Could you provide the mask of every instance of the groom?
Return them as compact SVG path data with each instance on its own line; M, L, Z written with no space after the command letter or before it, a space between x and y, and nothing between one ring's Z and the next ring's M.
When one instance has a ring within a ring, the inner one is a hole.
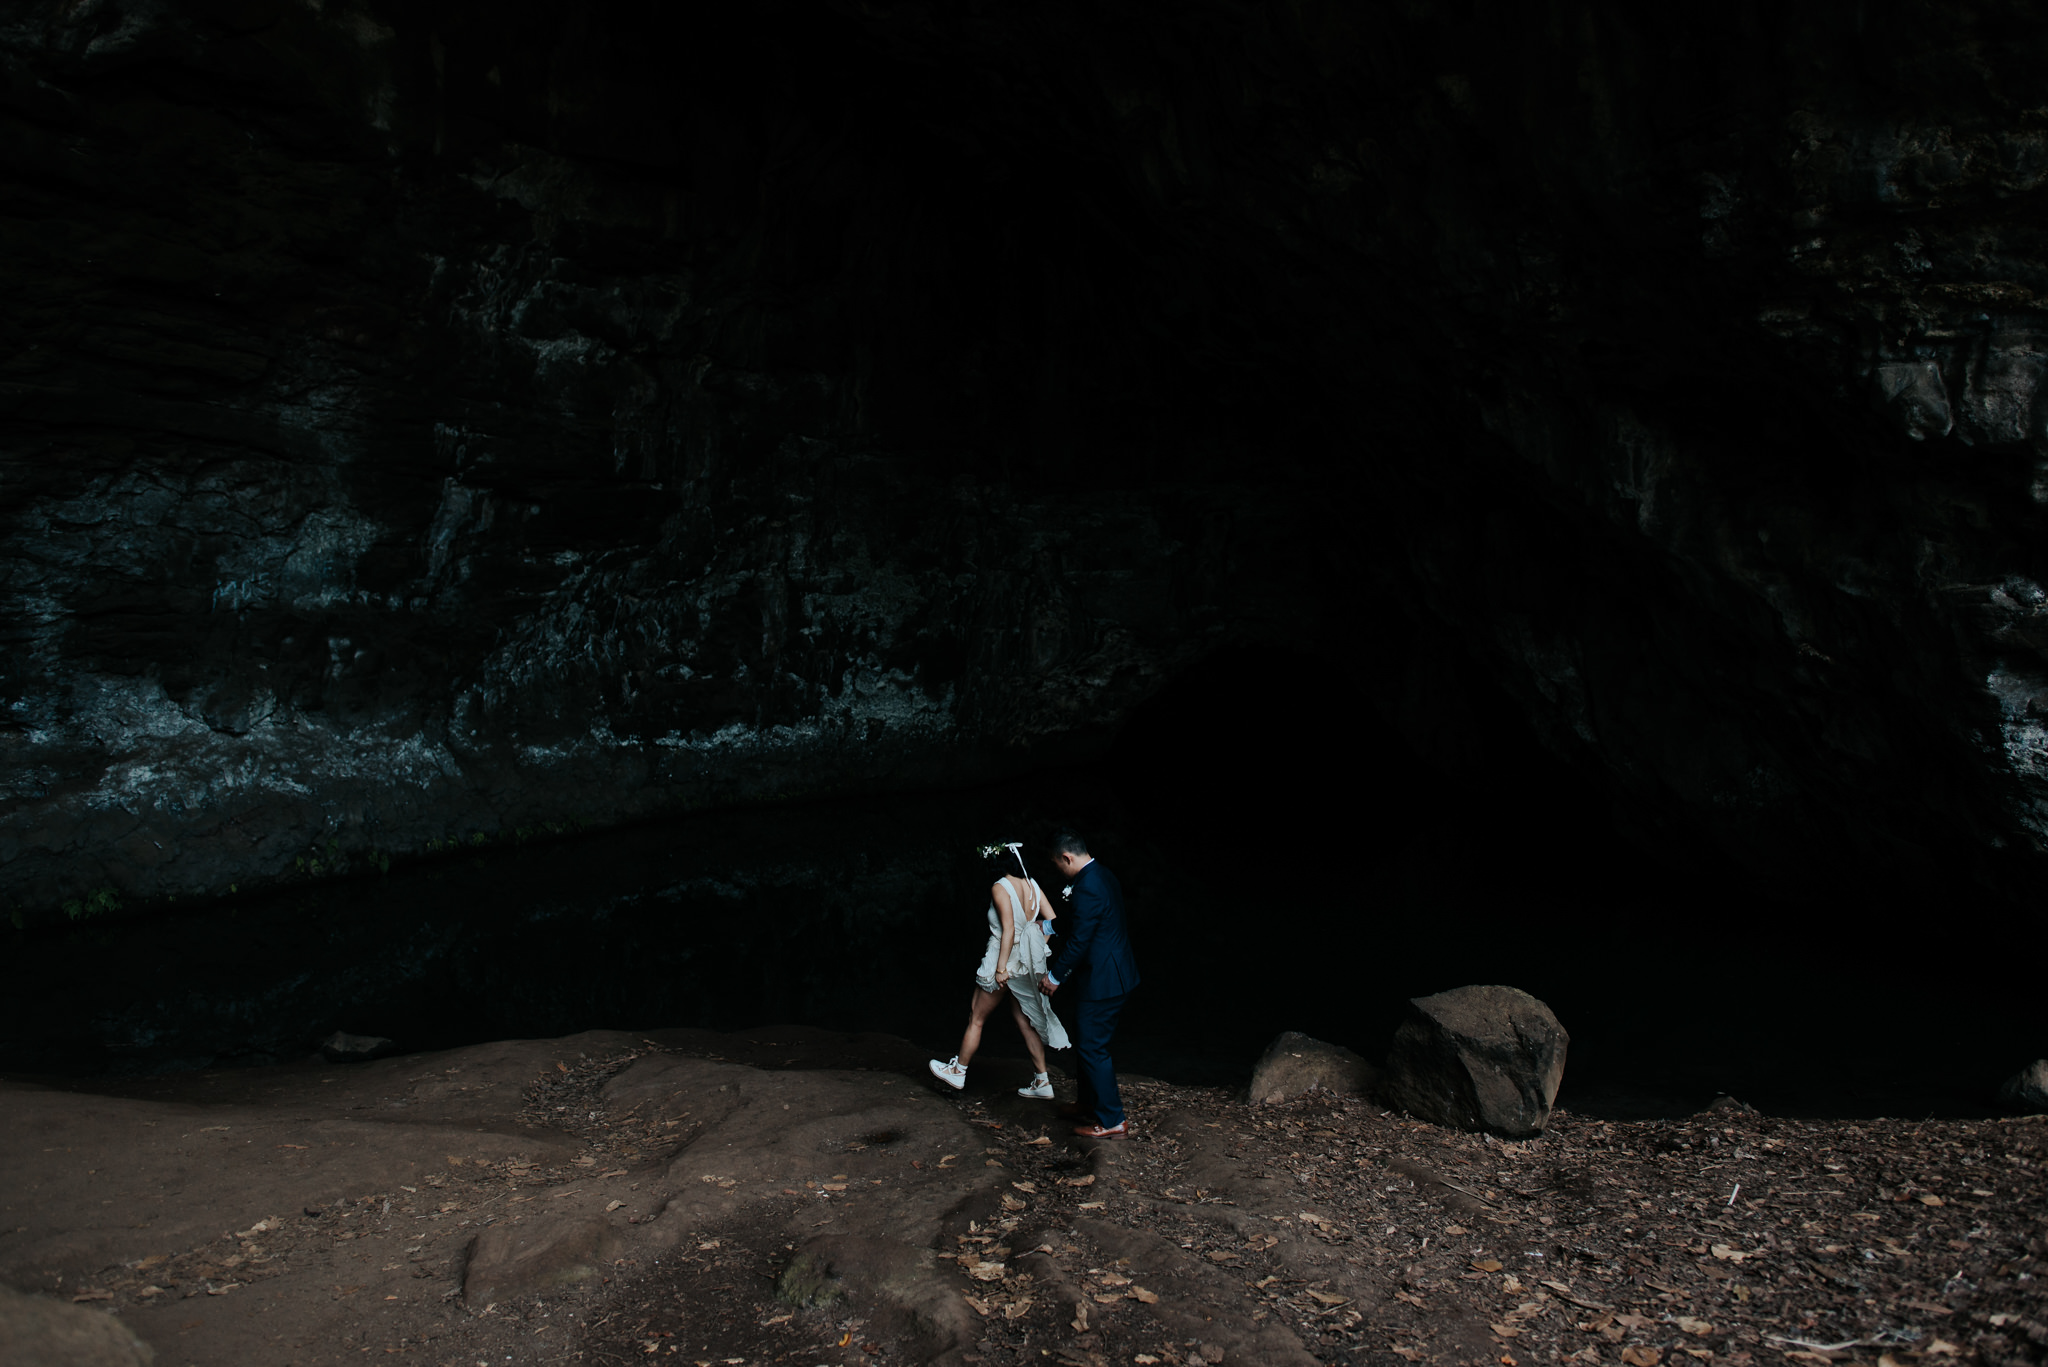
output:
M1091 857L1081 836L1068 831L1055 839L1055 863L1071 884L1073 908L1064 947L1040 983L1048 996L1069 980L1078 999L1075 1029L1079 1101L1077 1112L1088 1121L1075 1129L1075 1134L1097 1138L1120 1138L1126 1133L1125 1118L1108 1049L1124 1002L1139 980L1127 930L1121 888L1115 876Z

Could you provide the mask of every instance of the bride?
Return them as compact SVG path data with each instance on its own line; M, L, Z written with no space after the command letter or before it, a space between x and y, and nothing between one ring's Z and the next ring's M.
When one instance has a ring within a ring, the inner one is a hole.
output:
M1018 1089L1021 1096L1048 1100L1053 1097L1043 1047L1069 1048L1067 1032L1040 990L1040 980L1047 970L1046 940L1056 915L1025 866L1019 843L982 846L978 852L993 881L988 918L990 936L976 976L976 987L959 1051L949 1063L931 1059L929 1066L936 1078L957 1090L964 1087L967 1068L980 1044L984 1023L1005 991L1036 1072L1031 1085Z

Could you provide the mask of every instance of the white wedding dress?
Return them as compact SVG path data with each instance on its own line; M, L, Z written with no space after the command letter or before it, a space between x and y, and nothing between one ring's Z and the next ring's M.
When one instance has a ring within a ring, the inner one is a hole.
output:
M1010 880L1006 877L1001 884L1009 899L1015 931L1008 969L1010 976L1006 985L1046 1047L1056 1049L1070 1048L1070 1041L1064 1026L1040 990L1040 980L1047 970L1047 944L1038 919L1025 919L1023 907ZM983 991L996 991L994 976L1001 943L1001 917L993 902L988 909L990 937L975 977ZM1043 906L1043 893L1033 881L1032 892Z

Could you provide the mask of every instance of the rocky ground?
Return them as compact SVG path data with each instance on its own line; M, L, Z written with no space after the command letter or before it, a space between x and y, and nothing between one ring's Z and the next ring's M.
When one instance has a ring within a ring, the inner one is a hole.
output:
M10 1122L0 1138L0 1279L52 1303L113 1312L155 1349L157 1363L628 1363L1175 1363L1670 1363L2042 1364L2048 1357L2040 1263L2048 1252L2048 1121L1804 1122L1723 1109L1683 1121L1606 1123L1561 1112L1542 1138L1516 1143L1445 1131L1328 1093L1254 1110L1225 1091L1131 1082L1132 1138L1108 1145L1073 1140L1044 1105L1014 1098L1017 1065L978 1067L965 1095L938 1094L903 1041L784 1028L741 1035L596 1033L340 1066L310 1064L79 1089L0 1082Z

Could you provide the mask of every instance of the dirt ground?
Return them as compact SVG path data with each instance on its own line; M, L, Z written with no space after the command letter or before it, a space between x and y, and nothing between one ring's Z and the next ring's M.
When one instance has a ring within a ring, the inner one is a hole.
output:
M2041 1265L2048 1254L2048 1120L1804 1122L1723 1109L1683 1121L1604 1123L1561 1113L1542 1138L1516 1143L1446 1131L1327 1093L1254 1110L1225 1091L1130 1081L1131 1139L1076 1141L1046 1104L1013 1096L1025 1068L997 1061L975 1069L966 1094L941 1092L904 1041L784 1027L735 1035L607 1032L339 1066L314 1064L83 1087L0 1081L0 1282L117 1314L155 1348L161 1367L404 1361L471 1367L509 1363L1095 1363L1654 1364L1863 1363L1873 1367L2040 1367L2048 1358Z

